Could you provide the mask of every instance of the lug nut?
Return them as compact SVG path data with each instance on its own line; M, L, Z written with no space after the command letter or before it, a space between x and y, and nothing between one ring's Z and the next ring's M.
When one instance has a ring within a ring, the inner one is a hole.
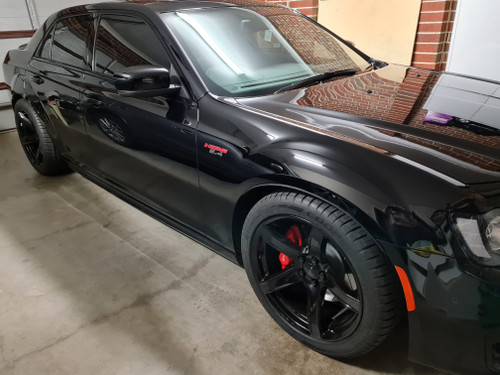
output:
M299 276L303 277L304 276L304 272L301 268L301 270L299 270L298 274L299 272Z
M315 287L317 287L319 284L317 280L313 280L312 285Z

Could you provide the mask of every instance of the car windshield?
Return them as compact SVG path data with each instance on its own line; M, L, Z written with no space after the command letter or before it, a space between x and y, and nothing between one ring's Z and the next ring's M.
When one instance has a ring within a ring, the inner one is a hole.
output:
M238 97L270 94L283 87L308 78L328 72L347 70L361 71L368 67L369 63L350 48L332 35L314 23L285 8L269 7L256 7L248 8L224 7L220 8L186 10L163 14L165 21L193 63L210 91L217 95Z

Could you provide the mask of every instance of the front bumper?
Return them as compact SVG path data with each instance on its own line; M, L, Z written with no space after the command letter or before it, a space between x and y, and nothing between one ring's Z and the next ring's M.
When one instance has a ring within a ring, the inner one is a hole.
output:
M411 360L432 367L459 374L500 374L500 279L487 282L464 272L455 258L438 255L424 257L409 251L406 267L414 290L416 310L409 313L409 323L410 335L409 356Z

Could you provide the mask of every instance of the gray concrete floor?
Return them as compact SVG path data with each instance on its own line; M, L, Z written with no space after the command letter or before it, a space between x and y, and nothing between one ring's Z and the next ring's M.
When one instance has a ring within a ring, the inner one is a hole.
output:
M3 131L9 129L15 128L15 125L14 114L11 106L2 104L0 104L0 131Z
M363 358L340 362L315 353L290 338L268 316L258 302L247 281L244 270L133 208L76 174L50 178L38 175L30 166L20 147L16 132L0 134L0 375L51 374L201 374L398 374L429 375L442 373L408 362L406 352L407 340L403 326L382 346Z

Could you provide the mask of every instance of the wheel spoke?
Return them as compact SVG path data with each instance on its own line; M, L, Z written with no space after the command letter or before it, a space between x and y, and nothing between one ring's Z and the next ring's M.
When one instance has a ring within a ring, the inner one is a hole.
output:
M326 289L321 287L316 287L312 285L308 285L307 288L308 301L307 302L307 312L308 316L309 328L311 336L317 339L322 339L324 331L321 310L322 304L324 301L324 296Z
M293 260L296 261L302 253L303 248L294 244L290 241L283 235L278 232L273 228L269 224L261 229L261 235L263 239L266 243L274 248L279 251L283 253Z
M299 283L301 279L296 268L291 267L269 277L261 281L260 286L263 293L267 294L276 292L283 289Z
M347 307L351 310L359 314L361 310L361 302L357 299L351 296L342 289L337 283L332 286L327 287L335 297L337 301Z
M342 307L332 318L331 316L331 321L330 326L331 326L333 322L345 313L349 311L352 311L347 307Z
M324 245L323 247L325 237L322 231L313 226L312 225L308 238L308 243L309 253L317 258L321 261L323 261L325 257L324 250Z
M328 242L325 249L327 259L335 277L337 284L345 279L346 275L346 271L343 258L342 257L334 246L329 242Z
M26 146L33 145L37 146L39 144L39 140L36 137L27 135L23 137L22 138L22 142L21 140L22 145Z

